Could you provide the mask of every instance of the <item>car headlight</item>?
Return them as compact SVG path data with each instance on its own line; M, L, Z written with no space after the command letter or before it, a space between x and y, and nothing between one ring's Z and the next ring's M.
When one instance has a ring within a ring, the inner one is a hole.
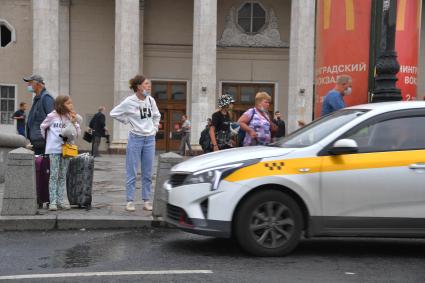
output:
M221 180L229 175L238 169L258 162L258 160L250 160L246 162L237 163L226 165L205 169L195 172L190 175L185 179L184 184L190 184L209 183L212 185L211 190L217 190Z

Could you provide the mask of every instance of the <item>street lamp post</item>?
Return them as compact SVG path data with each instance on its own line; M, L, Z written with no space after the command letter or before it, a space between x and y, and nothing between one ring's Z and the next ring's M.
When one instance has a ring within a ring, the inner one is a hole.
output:
M402 101L401 90L396 87L396 80L397 82L396 74L400 71L400 66L397 60L397 53L395 49L396 20L397 12L397 0L383 0L383 15L381 25L380 45L379 56L376 65L375 87L372 98L372 102L397 101Z

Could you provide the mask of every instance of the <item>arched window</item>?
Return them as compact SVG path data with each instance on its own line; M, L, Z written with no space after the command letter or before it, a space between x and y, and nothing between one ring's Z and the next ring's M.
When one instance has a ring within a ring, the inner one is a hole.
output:
M247 2L240 7L238 11L238 15L237 22L240 27L245 33L250 34L254 34L260 32L265 25L266 21L266 10L257 2L251 1Z
M16 38L15 34L15 30L6 20L2 19L0 19L0 48L8 46L11 42L15 42L15 38Z

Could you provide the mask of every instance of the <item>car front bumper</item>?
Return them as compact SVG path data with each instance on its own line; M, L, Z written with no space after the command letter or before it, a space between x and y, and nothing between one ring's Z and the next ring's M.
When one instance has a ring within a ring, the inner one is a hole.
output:
M231 219L232 209L228 205L225 200L227 194L224 190L211 191L211 184L201 184L185 185L177 187L172 187L166 182L163 187L167 192L167 211L165 219L167 223L177 226L179 229L196 234L227 238L231 236ZM221 209L221 216L214 212ZM226 214L226 216L223 216L223 210L228 210Z

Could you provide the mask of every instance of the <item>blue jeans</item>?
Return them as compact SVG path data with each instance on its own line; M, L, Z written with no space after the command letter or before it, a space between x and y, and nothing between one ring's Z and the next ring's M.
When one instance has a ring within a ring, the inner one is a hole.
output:
M152 174L153 165L155 154L155 135L149 136L138 136L130 132L126 152L126 194L127 202L134 201L135 187L139 161L141 162L141 169L142 177L141 181L142 185L142 199L146 201L150 200L151 196Z
M23 127L18 127L17 130L19 135L26 137L25 132L25 127L21 128Z

